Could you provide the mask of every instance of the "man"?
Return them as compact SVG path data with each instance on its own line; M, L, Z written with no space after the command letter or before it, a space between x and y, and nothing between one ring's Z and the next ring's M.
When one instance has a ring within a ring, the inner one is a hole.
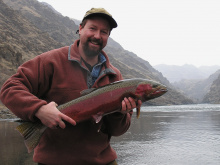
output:
M100 87L118 80L122 80L122 76L118 69L111 65L106 54L102 49L106 46L108 38L112 29L117 27L117 23L105 9L101 8L93 8L87 11L79 28L79 33L80 39L76 41L69 47L64 47L44 53L25 63L19 67L17 73L10 78L3 86L1 92L1 99L4 104L21 119L33 121L40 120L43 124L52 129L47 129L43 135L38 146L35 149L33 159L40 164L55 165L83 165L96 164L94 165L114 164L117 157L115 152L109 144L111 136L119 136L126 132L129 127L132 113L132 109L136 107L136 102L131 98L125 98L122 102L122 107L121 112L111 114L104 117L99 124L95 124L89 121L77 123L72 119L59 111L56 107L59 105L79 97L81 91L92 87L95 88ZM141 106L141 101L139 101L137 106Z

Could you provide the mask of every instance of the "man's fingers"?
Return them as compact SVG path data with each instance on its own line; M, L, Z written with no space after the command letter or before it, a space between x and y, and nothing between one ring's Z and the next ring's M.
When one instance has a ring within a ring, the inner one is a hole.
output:
M56 102L52 101L49 103L47 104L50 104L56 107L58 106Z
M131 107L131 109L136 108L136 103L134 99L130 97L128 99L130 103Z
M126 111L126 104L124 100L122 102L122 107L121 111Z
M57 126L59 129L59 127L63 129L66 127L65 123L61 120Z
M124 98L124 99L126 106L126 110L128 111L129 110L133 110L131 109L136 108L136 103L134 99L130 97L128 98Z
M61 115L63 116L61 116L63 120L64 120L75 126L76 124L75 120L74 120L71 118L63 114Z
M123 101L122 102L122 109L121 110L123 113L128 112L135 108L136 108L136 101L132 98L131 97L127 98L125 97Z
M63 121L66 121L75 126L76 124L76 122L74 120L63 114L61 115L61 119L53 128L55 129L60 128L64 129L66 126L65 122Z
M130 100L127 99L129 98L124 98L124 100L126 104L126 110L130 110L131 109L131 105Z

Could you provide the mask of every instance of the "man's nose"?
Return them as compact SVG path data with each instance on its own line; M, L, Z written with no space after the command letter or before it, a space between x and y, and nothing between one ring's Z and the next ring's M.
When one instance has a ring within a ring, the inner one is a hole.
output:
M101 34L100 31L96 31L94 35L95 38L100 39L101 38Z

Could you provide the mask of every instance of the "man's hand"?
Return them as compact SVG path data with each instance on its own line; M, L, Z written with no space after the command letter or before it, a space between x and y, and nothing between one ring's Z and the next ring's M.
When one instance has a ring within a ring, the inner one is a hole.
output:
M36 117L40 119L43 124L50 128L55 129L59 127L63 129L66 127L65 123L62 121L64 120L72 124L72 125L76 125L76 122L72 119L59 111L56 107L57 107L57 104L54 102L50 102L50 103L41 107L40 108L35 115Z
M129 97L130 98L124 98L124 100L122 102L122 108L121 113L123 113L124 114L129 112L135 108L140 108L142 103L141 100L138 100L137 105L136 102L133 98Z

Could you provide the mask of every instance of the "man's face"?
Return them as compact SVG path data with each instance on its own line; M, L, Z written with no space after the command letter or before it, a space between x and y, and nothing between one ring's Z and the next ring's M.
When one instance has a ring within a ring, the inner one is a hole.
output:
M110 32L110 28L109 24L107 20L100 17L94 17L89 19L88 19L84 27L80 26L79 30L80 38L80 44L82 45L83 51L84 52L86 56L91 57L97 56L106 45Z

